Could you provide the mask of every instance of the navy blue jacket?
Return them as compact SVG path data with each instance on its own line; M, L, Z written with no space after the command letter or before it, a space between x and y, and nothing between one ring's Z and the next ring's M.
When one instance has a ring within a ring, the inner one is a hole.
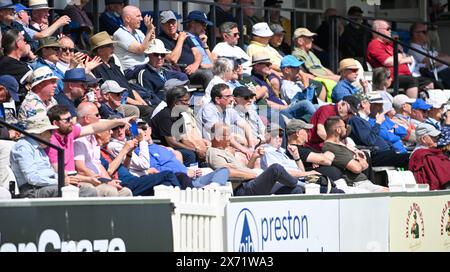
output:
M368 146L372 146L376 148L376 150L380 151L386 151L391 149L392 145L379 136L380 134L380 125L377 123L372 127L370 123L364 119L359 116L353 116L347 123L352 126L352 130L350 136L354 141L358 145Z

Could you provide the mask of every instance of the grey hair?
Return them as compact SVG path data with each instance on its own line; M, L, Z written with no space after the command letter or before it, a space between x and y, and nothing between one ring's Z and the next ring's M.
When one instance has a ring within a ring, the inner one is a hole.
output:
M225 22L221 24L219 30L220 28L220 33L231 33L231 31L233 28L237 28L238 27L237 23L233 22Z
M222 78L226 73L228 73L232 72L234 68L234 64L233 61L227 58L219 57L214 64L212 72L213 72L213 74Z

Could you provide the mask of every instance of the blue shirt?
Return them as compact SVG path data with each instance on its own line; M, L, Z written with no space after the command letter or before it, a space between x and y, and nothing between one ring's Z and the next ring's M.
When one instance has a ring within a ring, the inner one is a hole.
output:
M379 134L383 139L391 143L395 150L399 153L407 153L407 151L404 145L403 144L401 139L407 135L407 132L405 128L401 126L396 126L398 127L394 129L395 123L392 121L386 116L384 122L380 125L380 129ZM372 118L369 118L369 122L372 126L372 127L376 125L376 120Z
M18 188L27 183L36 186L41 186L58 185L57 175L50 163L48 156L42 147L40 147L39 143L28 137L26 137L19 140L13 147L10 154L11 167L17 181Z
M288 157L286 154L286 150L280 147L279 149L275 149L273 146L269 145L264 145L264 155L261 159L261 167L262 169L266 169L269 167L273 164L279 164L282 166L286 169L292 169L299 170L299 168L296 162Z
M72 117L78 116L77 115L77 109L76 109L74 101L70 100L65 94L64 92L60 92L60 93L54 95L54 97L58 103L59 105L63 105L67 106Z
M200 39L199 36L196 35L189 32L187 32L187 33L191 40L202 55L202 60L201 64L207 64L205 65L211 64L212 66L212 61L210 60L208 55L206 51L203 47Z
M187 168L180 162L176 158L172 151L168 150L167 148L160 145L154 144L150 144L149 146L150 162L150 166L156 169L161 172L164 171L169 171L175 173L187 173ZM139 154L139 148L135 148L135 154Z
M352 95L358 92L358 89L353 86L350 82L344 79L340 79L342 80L339 80L335 87L333 88L331 96L333 104L334 103L336 103L340 101L346 96Z

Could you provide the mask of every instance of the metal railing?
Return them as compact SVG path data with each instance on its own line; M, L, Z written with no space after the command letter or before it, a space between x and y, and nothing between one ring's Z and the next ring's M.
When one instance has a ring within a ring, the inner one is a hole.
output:
M394 96L398 93L399 86L399 82L398 78L399 76L398 71L399 61L398 57L399 49L399 44L403 47L416 52L430 59L444 64L450 67L450 63L413 47L403 42L381 33L364 24L357 22L353 20L348 17L342 16L331 16L330 19L330 68L334 71L336 71L338 66L338 53L339 37L337 29L337 20L341 19L349 23L356 25L369 32L373 34L374 33L392 42L394 50L393 55L393 60L394 62L393 67L394 69L393 82Z
M29 133L22 129L16 126L9 124L6 122L0 119L0 125L19 132L24 135L31 138L36 141L43 144L47 145L48 147L56 149L58 153L58 186L58 196L61 197L62 195L61 188L64 187L65 183L64 160L64 149L50 143L39 138L34 135Z

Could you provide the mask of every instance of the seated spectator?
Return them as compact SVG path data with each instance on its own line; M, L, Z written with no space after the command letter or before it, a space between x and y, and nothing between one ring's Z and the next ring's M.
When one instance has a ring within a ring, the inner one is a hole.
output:
M380 95L383 99L383 112L388 112L388 110L392 109L393 98L391 94L387 91L387 88L391 85L392 81L389 70L383 67L378 67L373 70L372 81L372 90Z
M124 117L136 116L140 115L139 109L135 106L131 105L124 105L124 97L126 89L119 86L116 81L110 80L106 80L101 86L101 92L104 97L104 101L101 105L99 111L103 119L108 119L112 115L116 115Z
M365 51L367 46L371 39L371 35L369 31L356 24L349 22L344 28L343 32L339 39L339 49L341 53L341 58L353 58L359 61L366 70L365 57ZM363 24L370 27L367 21L363 17L363 12L361 8L356 6L353 6L348 9L347 14L350 19L358 23Z
M313 101L317 102L317 99L324 101L326 100L326 91L321 91L318 95L316 90L309 81L310 85L307 89L302 81L301 73L300 73L303 62L291 55L286 55L282 60L280 67L283 74L283 78L281 86L281 97L285 100L287 104L291 104L302 103L310 105Z
M325 152L329 152L333 153L335 157L332 163L332 165L340 168L343 172L343 178L345 182L336 181L337 188L341 189L347 193L358 193L381 192L386 192L390 190L385 187L373 184L363 172L363 171L369 167L365 153L357 149L350 149L348 145L343 144L342 142L347 136L347 126L341 117L335 116L327 119L325 123L325 129L327 134L327 138L322 150Z
M274 34L266 22L261 22L253 25L252 32L252 40L247 48L247 54L251 59L256 54L263 55L270 60L271 65L270 68L278 75L280 75L280 64L282 57L273 47L269 45L269 40Z
M416 125L412 121L411 116L412 108L412 104L416 102L416 99L410 98L403 94L399 94L394 97L392 104L396 113L391 119L396 125L404 127L407 131L407 135L403 139L403 140L411 143L415 143L415 131Z
M113 36L113 40L117 42L117 46L114 47L114 52L120 60L126 78L130 78L133 73L136 66L142 65L147 63L148 59L144 53L144 52L148 47L150 43L155 37L155 29L152 23L152 19L147 15L143 19L139 7L129 5L123 8L122 13L123 26L117 29ZM145 34L139 29L142 19L147 28L147 33Z
M305 146L308 136L308 131L313 128L314 125L308 124L301 120L293 119L286 123L286 132L288 139L288 144L297 148L300 158L304 165L305 171L316 171L328 177L333 181L335 181L342 178L342 171L338 168L332 165L335 155L331 152L321 152ZM294 158L290 152L285 152L292 161Z
M141 92L141 96L146 100L150 100L152 96L157 96L161 100L166 100L166 95L163 89L165 82L171 79L188 80L186 74L173 70L164 67L164 60L167 55L172 53L164 47L164 43L158 39L154 39L144 53L148 55L149 60L148 64L140 68L136 68L140 71L137 76L137 81L141 86L145 88L146 92Z
M295 57L304 62L305 67L307 68L308 72L317 77L331 80L335 82L339 81L340 77L327 68L322 65L320 61L317 57L312 51L314 38L312 38L318 34L312 32L305 28L299 28L295 30L293 38L295 45L294 49L292 53ZM329 88L327 87L328 90L332 90L333 86Z
M45 66L52 70L53 75L58 78L57 84L58 84L54 94L58 94L63 88L63 84L62 79L64 78L64 74L56 65L59 59L58 57L58 53L60 50L61 46L56 38L52 37L48 37L40 40L39 43L39 47L36 52L39 57L37 59L35 63L33 63L32 68L35 70L40 67Z
M267 89L269 94L266 100L268 106L275 111L275 116L278 112L290 118L301 119L307 117L307 118L315 112L315 108L312 103L306 100L288 105L284 101L280 99L280 93L276 91L276 90L271 82L268 82L268 78L272 76L270 68L270 60L267 56L260 52L255 54L252 59L252 78L261 86L265 86ZM271 122L278 122L276 119Z
M5 0L0 3L0 24L1 32L3 33L9 30L14 29L20 32L23 32L24 38L27 43L31 45L34 50L36 49L36 45L28 34L28 33L24 31L24 27L19 23L14 20L16 18L14 17L15 11L15 5L9 0Z
M94 135L87 135L89 136L79 137L74 141L74 157L76 170L81 175L93 178L104 178L110 181L95 185L99 196L122 196L120 197L132 196L132 192L128 189L120 185L121 181L113 178L102 165L100 161L100 149ZM78 122L81 126L85 126L99 122L100 116L97 108L93 103L86 102L79 105L77 109L77 118ZM127 122L132 118L128 118Z
M429 43L428 28L427 24L419 23L414 23L410 28L411 43L411 47L428 54L443 60L449 63L450 61L450 56L447 54L430 47ZM421 75L420 68L424 68L429 71L430 71L433 77L437 76L442 82L444 86L444 88L449 89L450 87L450 68L446 65L435 61L428 58L417 52L410 50L410 53L418 63L416 66L416 71Z
M184 164L187 166L196 162L205 160L206 152L211 143L207 140L202 138L196 124L192 109L189 108L190 94L185 87L176 87L168 90L166 95L167 107L166 107L153 117L150 123L153 132L154 138L160 140L162 145L168 146L182 152Z
M392 42L374 33L373 34L373 38L369 44L367 50L367 60L373 68L384 67L389 68L392 78L394 73L393 69L393 53L394 51ZM409 97L414 98L418 98L419 84L422 86L428 85L431 81L423 78L414 78L411 73L410 68L407 66L413 62L413 57L399 53L398 59L399 63L399 87L405 89L405 94ZM372 29L390 37L391 35L391 27L389 23L383 20L374 20Z
M216 85L220 83L224 83L225 84L229 81L233 79L233 75L234 65L233 61L227 58L218 58L215 62L213 67L212 70L214 76L209 83L205 90L205 94L202 99L202 105L205 105L211 101L211 89Z
M5 110L3 104L11 101L11 98L15 102L19 102L19 98L18 94L19 86L15 78L11 76L7 75L2 75L4 76L0 76L0 119L5 121L6 117L5 114ZM0 139L5 140L16 140L21 134L15 131L16 130L11 130L6 127L0 126Z
M87 81L84 68L74 68L76 69L66 70L63 81L64 83L63 91L54 96L59 105L64 105L68 107L71 115L74 117L77 115L76 109L75 102L83 97L87 89Z
M342 59L339 64L339 71L341 75L341 78L333 89L331 96L332 98L332 102L336 103L343 99L346 95L347 96L355 94L359 91L353 84L357 81L357 79L359 68L354 59ZM362 92L366 93L368 90L368 82L365 80L361 80L361 84L364 86Z
M428 99L426 102L432 106L428 111L428 116L424 123L427 123L433 125L436 129L441 130L442 127L441 122L443 116L442 115L444 109L444 105L446 105L448 100L447 96L441 91L439 89L440 95L438 96L434 96Z
M91 37L90 40L93 54L101 59L101 63L91 71L97 78L101 78L103 81L110 80L116 81L120 87L127 89L128 93L125 102L130 105L124 105L125 108L129 106L132 108L137 107L140 113L140 117L148 121L154 109L148 106L155 102L159 103L160 99L146 99L146 101L141 97L139 93L146 93L139 88L140 86L136 84L130 84L119 67L114 62L113 54L114 48L114 42L106 32L100 32Z
M58 55L59 60L57 61L56 65L59 70L64 74L67 70L71 69L72 63L71 63L75 53L75 45L71 38L67 36L64 36L59 39L60 49Z
M354 113L350 106L347 102L343 100L334 105L324 105L318 108L316 112L311 116L310 123L314 126L313 129L309 130L308 139L306 146L318 151L322 150L323 143L327 136L324 125L326 120L330 117L335 116L339 116L346 122Z
M44 31L44 30L49 28L49 15L50 17L49 10L53 8L48 6L48 1L46 0L30 0L29 3L29 7L31 10L31 18L29 26L32 29L38 32Z
M251 37L252 26L263 21L261 17L260 19L255 13L256 9L254 7L255 3L254 0L240 0L235 2L240 3L238 4L242 5L243 19L243 31L242 36L244 40L244 44L247 45L250 43ZM221 33L223 33L222 30Z
M357 114L349 119L348 124L352 127L350 136L357 145L367 146L374 149L371 153L371 161L373 166L393 166L406 168L408 164L409 155L406 153L401 154L396 152L395 148L393 147L391 143L383 139L380 135L380 131L381 125L385 119L384 114L376 113L375 120L373 127L369 121L371 103L377 103L382 104L382 99L371 99L365 95L360 95L358 96L347 96L343 98L352 108L353 111Z
M231 0L215 0L215 2L219 5L215 5L215 20L216 18L215 33L216 37L220 40L220 36L219 29L218 29L223 23L228 22L232 22L237 23L237 18L234 17L231 5L234 2ZM212 15L211 10L207 15L210 20L212 20Z
M270 28L273 33L274 33L272 37L269 40L269 45L273 48L283 57L287 54L284 51L283 53L283 48L281 47L283 43L284 37L286 33L286 32L282 26L278 24L270 24Z
M35 50L34 45L37 45L37 40L51 36L56 32L62 27L70 23L71 19L66 15L62 16L57 19L50 25L46 28L41 31L37 31L31 28L30 27L30 16L28 12L32 10L31 8L28 8L21 4L15 4L15 22L16 22L22 25L25 31L30 37L33 41L33 47Z
M268 10L269 14L269 24L277 24L281 25L286 32L286 34L283 41L282 47L286 49L283 50L290 52L290 48L292 40L292 34L291 36L292 30L292 25L291 20L281 15L281 9L279 9L283 6L280 4L284 1L276 0L265 0L264 3L264 7L272 7L273 9Z
M204 138L211 139L210 131L213 125L219 122L223 122L230 126L235 125L241 128L245 131L245 136L249 147L254 147L256 143L253 142L251 127L245 120L240 117L234 109L229 107L234 102L232 91L226 84L221 83L214 86L211 91L211 101L200 110L197 115L197 120L202 126L202 134ZM231 139L232 145L240 151L246 154L250 154L250 151L246 148L242 146L233 139Z
M256 111L253 106L253 100L256 95L246 87L242 86L234 89L233 94L236 105L235 106L236 111L240 117L247 121L251 128L252 132L252 136L255 144L259 145L265 142L265 132L266 128L262 120ZM232 129L233 134L237 137L237 140L245 146L249 145L248 144L245 137L245 132L240 128L236 126L233 126Z
M57 84L58 77L53 74L52 70L46 66L44 66L34 70L31 77L31 91L28 92L26 96L20 107L18 116L19 120L24 120L36 115L41 116L46 116L47 110L53 106L57 104L57 102L54 98L55 91Z
M289 174L296 178L304 178L310 176L316 175L320 175L320 173L314 170L306 171L305 170L303 163L300 157L298 148L292 145L288 145L286 150L281 147L282 139L284 132L279 126L275 125L269 128L266 137L266 142L268 143L263 146L264 150L264 154L261 159L261 165L262 169L266 169L272 165L277 164L281 165ZM344 193L333 185L329 192L327 186L323 186L321 183L320 188L321 193ZM288 153L291 155L292 159L287 155Z
M99 32L105 31L112 36L116 30L120 28L121 25L123 25L122 16L121 18L122 11L125 5L125 0L105 0L105 8L104 12L100 15L99 20Z
M27 136L18 141L11 150L11 166L18 183L17 184L19 188L21 197L35 198L58 197L58 183L57 174L51 165L48 157L44 150L46 146ZM50 142L50 138L53 130L59 127L51 125L47 116L36 116L28 119L26 132L31 134L46 142ZM93 197L97 196L97 191L93 189L85 187L80 187L79 195L82 197ZM77 179L67 175L65 179L65 184L77 184Z
M19 84L19 92L21 96L25 96L28 90L25 87L29 80L33 71L31 67L25 62L20 60L30 55L31 50L29 44L25 42L23 34L16 30L9 30L6 32L2 33L2 37L1 42L3 50L3 56L0 56L0 75L10 75L14 77Z
M212 21L207 20L206 14L200 11L196 10L189 13L186 19L183 23L187 24L186 30L188 35L200 53L202 58L200 68L206 69L210 69L213 67L213 63L218 56L210 51L207 41L208 41L208 37L206 34L206 28L213 25Z
M186 32L182 31L178 33L177 24L177 18L173 12L173 11L168 10L160 13L161 32L158 37L164 44L166 49L170 50L172 52L166 56L166 60L170 61L171 65L178 65L182 72L187 74L192 84L198 84L206 88L213 76L210 70L201 68L200 65L202 60L202 56L201 54Z
M415 126L417 126L422 123L425 123L427 118L428 118L428 112L432 107L432 106L422 99L418 98L411 106L412 107L411 114L411 120Z
M419 124L416 129L416 137L418 145L410 157L409 168L413 173L417 183L422 184L430 184L430 190L440 190L449 189L450 185L450 175L448 170L450 166L450 160L437 146L438 139L441 134L441 132L429 124Z
M225 167L229 169L230 173L230 180L232 184L233 191L235 196L263 195L276 194L299 194L303 193L303 189L297 185L297 179L289 174L281 165L275 164L269 167L259 175L254 169L254 165L257 159L261 157L264 153L264 149L260 147L253 152L247 165L242 164L234 155L234 148L230 146L231 134L229 126L219 123L214 125L212 136L212 147L207 150L207 163L214 169Z
M223 42L217 43L212 52L218 56L227 57L233 57L237 59L243 59L246 61L243 63L244 73L250 76L251 70L251 59L243 49L238 46L238 42L240 34L238 28L237 24L234 22L224 22L220 27L220 32L223 38ZM246 33L249 34L249 32Z

